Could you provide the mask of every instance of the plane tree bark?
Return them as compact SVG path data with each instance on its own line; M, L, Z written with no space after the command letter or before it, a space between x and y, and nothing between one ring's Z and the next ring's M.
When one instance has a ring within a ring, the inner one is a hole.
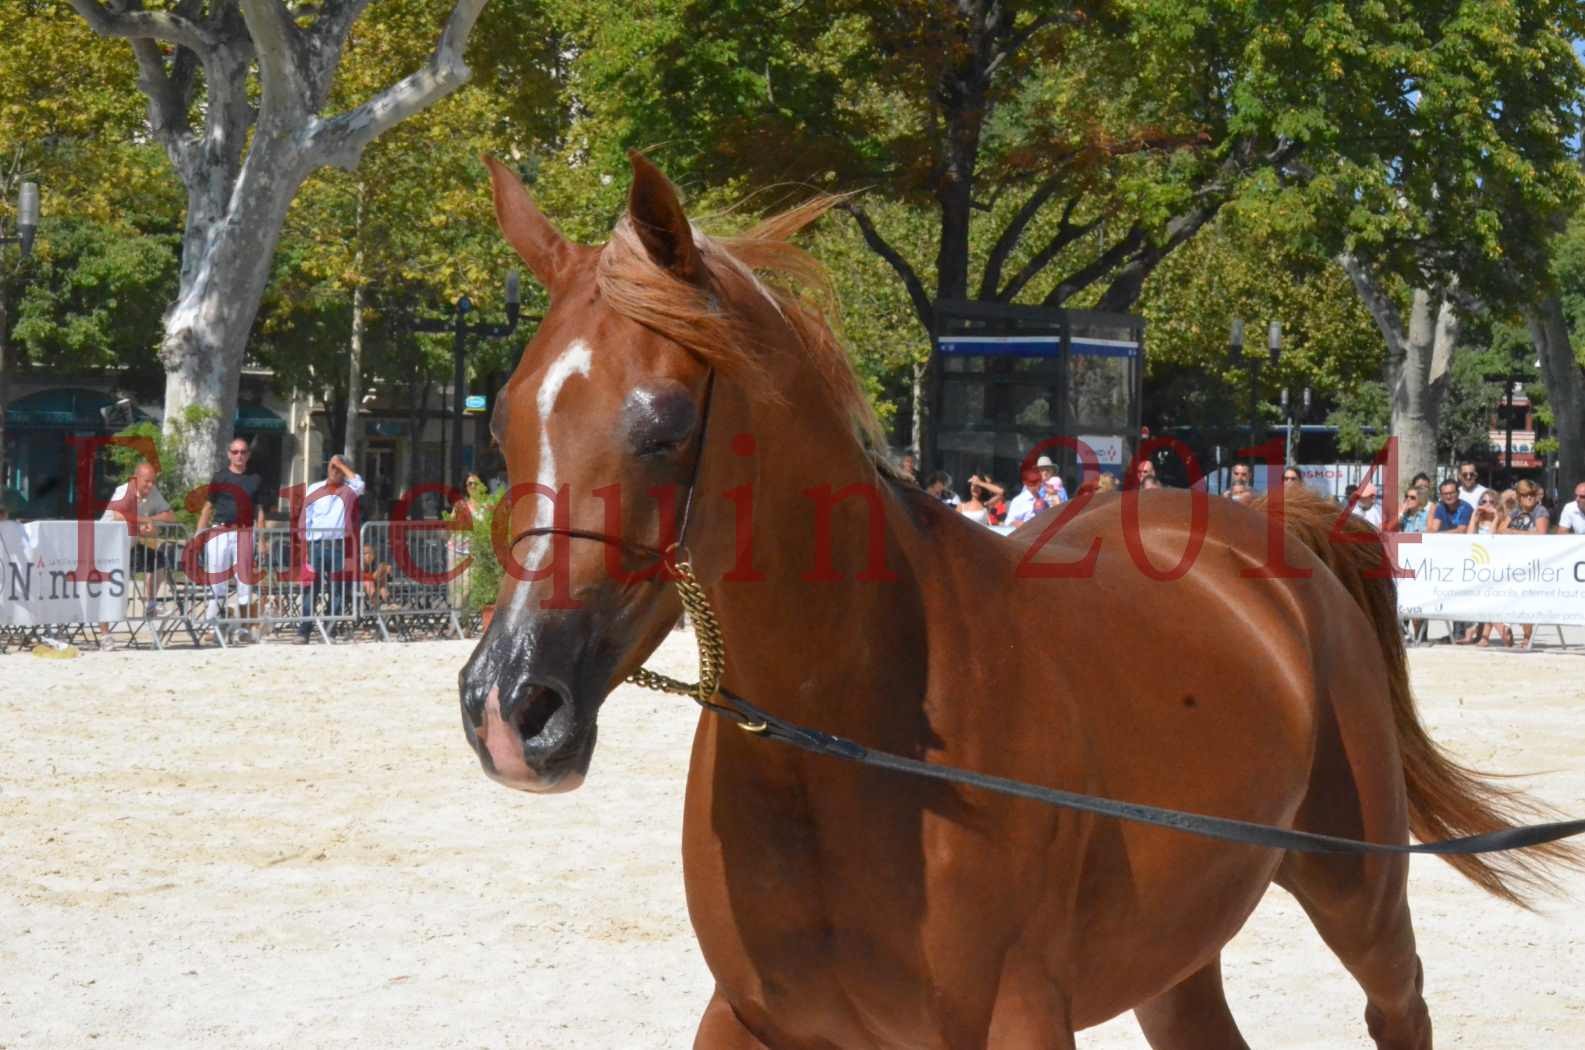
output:
M148 123L186 189L187 205L178 296L166 314L160 356L166 370L165 425L168 433L181 419L188 423L189 484L201 484L220 463L220 451L230 440L247 341L270 275L270 264L289 206L306 176L323 165L355 169L364 149L383 132L461 87L471 76L462 54L486 0L457 0L426 63L357 106L340 113L323 112L350 30L370 0L321 0L316 4L266 0L180 0L167 10L142 10L141 0L69 0L98 34L129 40L139 71L138 87L148 98Z
M1565 314L1559 297L1553 293L1527 310L1526 318L1553 414L1553 432L1558 441L1558 478L1561 491L1566 493L1585 478L1585 375L1575 355Z
M1451 368L1461 328L1461 318L1450 296L1427 288L1413 288L1406 317L1371 268L1353 256L1345 255L1339 260L1380 330L1386 345L1385 377L1391 404L1391 434L1398 440L1396 486L1400 491L1410 478L1423 471L1435 481L1439 476L1437 438L1441 407L1451 379Z

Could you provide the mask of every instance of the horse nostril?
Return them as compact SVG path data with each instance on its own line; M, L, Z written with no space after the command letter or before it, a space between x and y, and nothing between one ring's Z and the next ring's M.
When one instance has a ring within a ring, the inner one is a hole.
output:
M525 682L517 685L502 706L504 719L517 733L521 742L537 748L553 749L568 727L562 724L570 719L556 717L568 708L564 698L553 688Z

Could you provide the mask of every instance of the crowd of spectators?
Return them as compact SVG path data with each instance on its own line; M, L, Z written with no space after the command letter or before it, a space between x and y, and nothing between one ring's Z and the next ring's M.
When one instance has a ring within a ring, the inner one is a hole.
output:
M1434 488L1428 473L1416 474L1393 507L1390 492L1385 500L1372 481L1347 486L1342 503L1354 515L1381 531L1406 534L1457 532L1478 535L1585 534L1585 480L1573 487L1573 498L1551 513L1539 484L1521 479L1502 492L1480 484L1477 466L1466 462ZM924 489L980 525L1017 527L1070 498L1054 462L1042 455L1022 475L1015 494L1008 498L1003 487L978 471L968 478L968 498L962 500L953 492L951 475L939 470L926 475ZM1514 644L1514 633L1506 623L1455 623L1447 640L1469 645ZM1251 503L1257 495L1250 463L1232 464L1223 496L1238 502ZM1147 459L1134 466L1133 487L1143 490L1162 487L1154 464ZM1111 492L1121 487L1117 476L1104 473L1080 485L1077 491ZM1406 623L1410 643L1426 641L1427 625L1423 620ZM1282 473L1283 486L1303 486L1302 472L1290 465ZM1530 649L1534 625L1523 625L1518 647ZM902 463L911 478L915 461L910 453Z

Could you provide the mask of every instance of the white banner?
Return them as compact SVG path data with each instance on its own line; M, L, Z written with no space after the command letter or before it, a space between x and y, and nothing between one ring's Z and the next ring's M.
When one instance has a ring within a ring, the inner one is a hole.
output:
M123 522L40 521L25 524L0 520L0 625L25 626L52 624L112 622L124 619L130 583L128 573L130 538ZM93 545L92 574L85 563L79 573L80 541L85 545L91 534Z
M1404 617L1492 622L1585 625L1585 536L1477 535L1461 534L1422 534L1420 541L1396 543L1396 560L1400 568L1412 571L1413 577L1398 578L1398 610Z
M1116 435L1100 435L1087 434L1078 436L1078 441L1088 446L1094 455L1098 465L1113 466L1121 466L1124 462L1124 454L1123 439ZM1076 452L1076 464L1082 469L1082 455Z

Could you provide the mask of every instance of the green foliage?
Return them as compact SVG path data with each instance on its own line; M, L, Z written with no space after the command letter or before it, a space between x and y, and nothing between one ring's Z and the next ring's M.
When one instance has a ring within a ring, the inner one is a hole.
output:
M1491 303L1528 299L1544 261L1547 224L1580 197L1582 180L1568 145L1580 132L1583 75L1571 43L1585 34L1585 9L1559 0L1388 0L1364 5L1172 0L995 5L1024 42L987 72L977 66L974 15L991 7L843 0L821 5L654 0L641 10L610 0L557 4L576 54L566 83L577 104L563 150L542 174L543 199L600 236L619 207L627 147L647 148L684 187L784 196L788 187L869 190L862 202L884 237L918 273L927 293L1129 309L1140 295L1127 267L1154 277L1138 307L1149 316L1151 368L1208 367L1229 391L1243 383L1223 362L1229 319L1282 319L1289 344L1282 368L1265 370L1266 398L1282 385L1345 390L1379 370L1380 340L1332 258L1346 247L1386 276L1438 288L1458 273L1464 287ZM904 389L914 353L898 335L869 341L861 323L870 299L910 305L890 267L866 268L829 233L818 241L842 289L855 356L873 392ZM1000 236L1027 202L1040 207L998 270L989 265ZM1236 213L1211 227L1219 242L1172 266L1172 251L1198 245L1197 225L1227 205ZM955 222L967 228L963 261L946 235Z
M1507 363L1491 350L1483 349L1456 355L1450 368L1449 383L1438 416L1437 447L1439 456L1446 462L1467 458L1483 458L1487 455L1493 408L1502 401L1502 384L1486 379L1488 375L1499 374Z
M1202 368L1240 405L1247 396L1247 373L1231 364L1228 353L1230 326L1235 318L1246 321L1246 353L1265 353L1267 323L1280 321L1284 348L1278 365L1261 369L1261 398L1276 399L1282 389L1346 390L1381 372L1382 339L1340 267L1316 245L1313 215L1291 195L1269 186L1227 206L1204 232L1161 264L1146 286L1139 309L1147 324L1147 371L1153 375L1169 369Z
M1378 381L1366 381L1356 384L1327 419L1329 425L1337 427L1337 444L1341 454L1366 460L1380 449L1390 428L1390 400L1385 383Z
M480 513L469 515L469 526L466 532L468 539L470 563L468 573L467 608L474 613L495 603L504 574L502 566L496 552L492 530L495 511L501 497L500 493L479 496ZM442 515L447 522L457 521L456 510Z
M176 292L180 245L176 233L142 234L88 222L58 220L46 223L38 239L35 263L20 300L13 338L35 364L73 371L119 367L148 375L161 371L155 355L160 341L164 308Z
M106 454L114 468L117 483L128 480L139 461L145 458L143 450L152 442L156 457L153 461L160 471L156 484L162 495L170 505L177 520L189 526L196 524L197 512L186 507L187 490L184 483L188 464L187 447L192 435L209 417L209 411L200 405L190 405L168 433L152 422L136 423L118 432L116 437L134 439L137 444L116 444L108 446Z
M1488 443L1492 412L1503 396L1501 384L1486 377L1503 371L1509 363L1501 353L1487 348L1464 348L1453 357L1438 417L1436 444L1439 462L1449 464L1464 458L1485 458ZM1342 454L1364 459L1380 450L1390 429L1391 403L1385 384L1376 380L1356 384L1327 421L1338 428L1337 443Z
M344 383L353 289L365 290L370 328L363 369L369 382L435 380L446 375L447 337L404 334L402 315L440 316L465 292L487 317L499 317L501 277L515 262L495 231L480 151L507 157L569 236L601 241L623 206L629 147L646 148L697 202L743 201L764 211L814 190L867 190L860 202L932 295L957 289L947 207L962 208L968 295L1095 306L1130 259L1150 280L1111 302L1146 314L1151 378L1186 394L1173 408L1207 421L1244 398L1244 376L1224 361L1229 320L1284 322L1284 363L1262 374L1267 402L1283 386L1349 390L1379 370L1379 340L1330 258L1345 246L1389 277L1435 288L1451 274L1501 313L1540 284L1550 224L1578 203L1582 73L1571 43L1585 36L1585 8L1558 0L1385 0L1364 4L1174 0L954 5L892 0L728 0L496 0L486 6L468 52L474 83L377 139L355 173L316 172L293 205L251 351L276 370L280 384L323 391ZM97 38L64 0L0 3L0 151L42 182L49 232L39 239L43 274L20 304L17 339L34 359L148 367L185 201L161 151L149 145L146 101L136 89L125 41ZM913 302L845 216L835 215L811 235L811 247L832 269L854 362L884 417L929 349ZM381 0L354 24L329 108L351 106L423 63L452 0ZM1581 351L1585 341L1585 231L1577 219L1563 239L1554 271ZM995 6L1023 43L979 77L972 14ZM988 272L998 238L1049 178L1052 188L995 275ZM523 336L469 347L475 376L511 367ZM1093 281L1066 297L1059 285L1090 268ZM529 314L545 302L530 281ZM1135 235L1135 250L1105 257Z

